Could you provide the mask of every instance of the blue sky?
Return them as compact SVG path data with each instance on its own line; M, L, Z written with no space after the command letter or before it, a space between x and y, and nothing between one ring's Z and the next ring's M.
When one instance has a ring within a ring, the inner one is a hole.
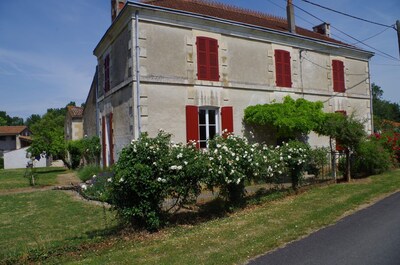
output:
M44 114L47 108L57 108L65 106L69 101L74 101L78 104L85 102L95 69L96 59L91 53L110 24L110 0L18 0L8 1L0 0L0 110L6 111L10 116L19 116L25 118L33 114ZM400 1L396 0L377 1L373 0L312 0L325 6L384 24L393 25L400 16ZM300 0L293 0L294 4L306 10L357 39L364 40L384 30L385 28L345 17L313 6ZM400 61L386 58L377 54L371 61L371 80L384 89L384 98L396 102L400 102L399 84L400 70ZM286 0L219 0L222 2L284 17ZM391 28L376 37L366 41L367 44L399 59L399 51L396 32ZM321 22L296 8L296 24L311 29L312 25L316 25ZM334 38L350 43L356 42L333 29ZM360 48L370 49L357 43Z

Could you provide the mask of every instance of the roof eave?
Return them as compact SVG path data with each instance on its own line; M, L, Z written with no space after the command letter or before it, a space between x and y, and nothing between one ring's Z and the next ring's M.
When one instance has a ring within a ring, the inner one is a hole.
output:
M251 29L255 29L280 35L294 38L298 39L311 41L316 42L330 46L335 47L351 50L365 54L365 57L369 59L374 56L375 53L358 48L347 45L332 42L328 41L305 36L289 32L281 31L268 28L245 23L214 17L186 11L162 7L144 3L128 1L117 17L112 24L108 29L94 49L93 54L96 55L98 49L107 35L125 12L129 7L146 9L150 10L154 10L167 12L175 14L186 15L192 17L204 19L221 23L230 24L232 25L246 27Z

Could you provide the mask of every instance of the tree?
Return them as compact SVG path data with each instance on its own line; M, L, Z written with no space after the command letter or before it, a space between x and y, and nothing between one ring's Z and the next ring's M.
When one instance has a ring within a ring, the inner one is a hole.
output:
M377 84L372 83L371 89L372 87L373 104L373 108L375 124L375 129L379 130L383 129L383 124L385 120L400 122L400 105L397 103L395 103L382 99L384 92Z
M33 114L27 118L25 124L26 126L30 128L31 127L36 123L40 121L41 120L41 116L38 114Z
M343 147L346 157L346 167L345 180L348 181L351 179L350 170L350 154L356 150L363 139L366 135L363 123L355 119L354 115L347 116L340 113L327 113L325 115L324 122L315 131L320 135L329 136L330 140L330 147L333 154L334 152L333 145L332 143L334 139Z
M21 118L16 116L12 117L8 115L7 115L6 111L0 111L0 126L15 126L24 125L23 118Z
M302 98L295 100L288 96L286 96L281 104L274 102L269 104L250 106L245 109L244 122L251 125L265 126L275 131L278 138L286 141L300 138L321 125L324 117L324 113L322 110L323 106L322 102L314 102L308 101Z

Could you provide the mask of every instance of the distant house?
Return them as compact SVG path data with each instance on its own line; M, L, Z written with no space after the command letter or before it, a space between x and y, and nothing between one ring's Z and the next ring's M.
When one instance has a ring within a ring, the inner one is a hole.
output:
M118 159L118 155L122 148L145 132L152 136L161 128L172 134L175 142L198 141L201 148L207 148L207 141L224 130L240 135L246 134L242 121L245 107L252 105L279 102L288 95L295 99L302 98L312 101L323 101L325 112L339 112L354 113L365 122L365 130L371 134L372 128L369 69L369 61L373 53L331 38L329 24L317 25L311 30L295 26L293 10L288 13L287 19L205 0L151 0L139 2L116 1L112 0L112 23L94 50L97 61L96 125L97 131L102 143L102 165L108 166ZM313 146L328 145L327 139L311 134L308 142Z
M27 126L0 126L0 156L2 156L4 152L6 152L20 149L26 147L30 145L32 140L31 137L31 132L28 128Z
M70 140L75 140L82 139L84 135L83 134L83 107L69 106L67 108L67 113L65 118L64 131L65 138L67 141Z

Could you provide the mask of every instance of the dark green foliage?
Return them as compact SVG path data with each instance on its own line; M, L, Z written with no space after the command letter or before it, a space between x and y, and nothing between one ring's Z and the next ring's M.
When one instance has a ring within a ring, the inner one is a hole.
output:
M323 148L318 148L310 149L308 162L305 169L309 174L313 174L316 177L320 177L321 173L323 173L324 169L325 166L326 168L329 164L328 158L329 152L330 152L328 148L322 147Z
M23 118L17 117L18 116L13 117L9 116L6 112L7 111L0 111L0 126L16 126L23 125L24 123Z
M287 96L282 103L273 103L246 107L244 115L244 122L251 125L258 125L267 126L276 130L277 136L284 139L295 139L305 135L316 128L320 126L324 118L324 114L322 110L323 106L322 102L311 102L301 98L296 100L293 99L289 96Z
M83 167L78 170L78 177L84 182L90 179L95 175L98 175L100 171L101 173L103 170L97 165L90 164Z
M41 120L41 116L38 114L33 114L27 118L25 124L28 128L31 128L33 125Z
M391 154L388 150L383 147L381 142L373 138L366 141L364 141L358 146L355 158L354 160L356 171L359 175L366 176L377 174L381 174L389 169L393 166L391 162Z
M96 136L91 136L93 137L86 137L80 140L82 144L81 143L82 151L82 155L85 160L86 165L87 164L97 164L100 158L101 149L100 138Z
M83 156L82 149L83 151L82 141L78 140L74 141L69 141L67 144L67 148L69 155L71 168L74 169L75 169L80 166L82 157Z
M316 132L321 135L329 136L331 142L334 138L344 149L346 157L346 169L344 177L347 181L351 179L351 174L350 153L355 151L359 145L366 136L363 123L357 120L353 115L347 116L340 113L327 113L324 120L323 125L317 128Z
M0 157L0 169L3 169L4 167L4 158Z
M383 91L380 87L373 83L371 89L372 87L373 103L373 108L375 123L375 129L380 130L381 128L382 122L385 120L400 122L400 106L398 103L394 103L389 101L382 98L384 92Z

